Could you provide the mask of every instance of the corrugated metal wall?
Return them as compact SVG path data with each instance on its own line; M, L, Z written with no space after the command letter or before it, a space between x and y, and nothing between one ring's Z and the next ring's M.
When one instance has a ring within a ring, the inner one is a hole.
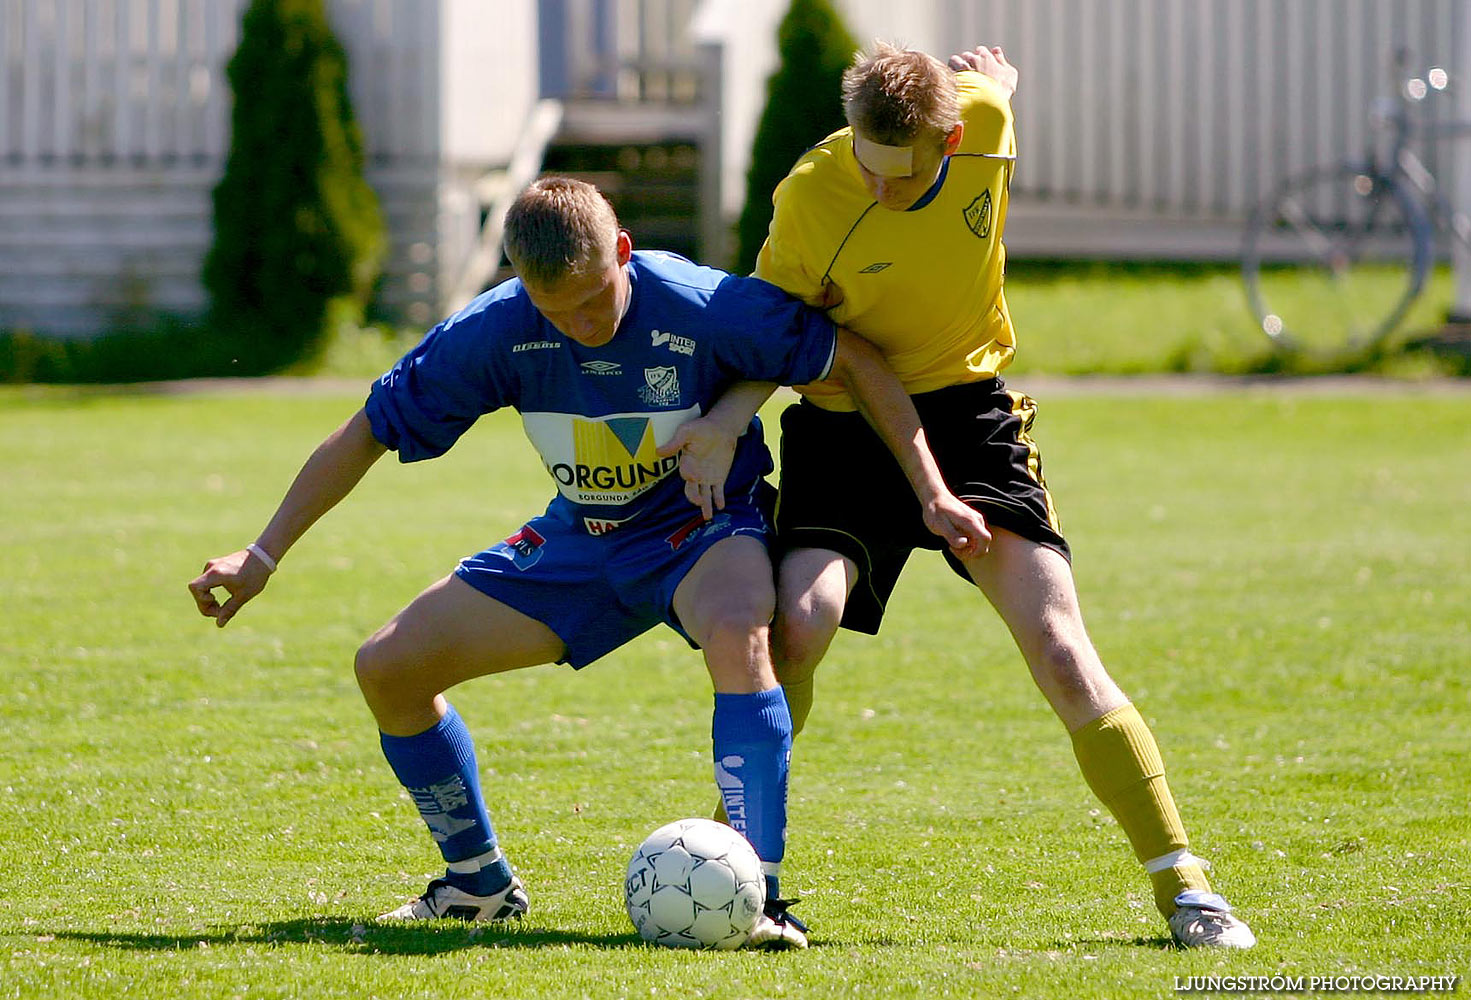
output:
M1452 65L1460 33L1471 30L1471 5L1465 0L1026 0L948 0L939 28L950 47L996 39L1025 74L1015 104L1023 158L1013 189L1024 195L1192 214L1239 216L1288 172L1343 158L1366 147L1369 103L1393 86L1390 69L1394 50L1410 49L1413 69ZM1452 102L1443 99L1426 110L1449 117Z

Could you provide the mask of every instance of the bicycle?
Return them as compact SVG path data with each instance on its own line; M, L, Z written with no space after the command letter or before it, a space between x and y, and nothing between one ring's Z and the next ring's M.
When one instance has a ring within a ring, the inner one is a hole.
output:
M1407 53L1400 51L1394 62L1398 85L1395 97L1377 99L1371 108L1369 147L1362 158L1306 171L1290 177L1255 209L1244 233L1241 265L1249 302L1262 330L1279 349L1297 352L1368 352L1382 345L1400 323L1423 290L1433 265L1447 258L1452 239L1471 251L1471 218L1453 208L1437 188L1436 177L1410 146L1417 140L1471 135L1471 121L1424 122L1414 111L1433 92L1445 92L1449 81L1445 69L1431 68L1424 77L1406 78Z

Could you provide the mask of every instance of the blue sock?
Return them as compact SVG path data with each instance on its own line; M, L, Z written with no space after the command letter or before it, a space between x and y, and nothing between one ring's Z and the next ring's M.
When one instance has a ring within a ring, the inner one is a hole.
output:
M499 849L479 785L477 761L470 732L452 705L443 718L433 727L414 736L402 737L379 733L383 752L399 781L406 787L449 867L447 878L458 887L478 895L487 895L501 890L511 881L511 869Z
M787 784L792 736L791 716L781 687L752 694L716 693L712 729L716 781L720 790L730 825L748 839L756 850L767 878L768 896L774 899L778 894L780 865L784 855L786 835Z

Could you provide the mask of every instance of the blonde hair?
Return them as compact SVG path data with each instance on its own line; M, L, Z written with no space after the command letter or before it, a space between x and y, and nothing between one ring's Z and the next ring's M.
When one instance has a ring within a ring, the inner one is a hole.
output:
M619 226L615 211L605 196L593 185L573 178L553 176L536 180L517 196L506 215L503 247L521 279L537 285L552 285L567 277L598 269L614 257Z
M870 52L860 52L843 77L842 95L846 119L850 125L867 139L883 144L904 145L933 138L942 147L946 137L960 120L960 110L954 74L934 57L920 51L900 48L878 41Z

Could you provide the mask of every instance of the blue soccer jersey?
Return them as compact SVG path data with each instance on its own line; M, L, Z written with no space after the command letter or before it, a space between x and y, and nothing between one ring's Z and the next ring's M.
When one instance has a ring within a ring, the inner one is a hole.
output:
M559 333L534 307L518 279L501 283L437 326L373 386L365 407L375 437L407 462L440 456L483 414L507 406L515 408L559 491L551 507L579 520L590 534L603 534L654 505L686 504L676 458L659 458L654 452L681 424L706 412L730 385L743 379L805 384L828 376L835 352L835 327L825 316L796 302L771 284L696 265L676 255L641 250L626 267L631 283L631 302L611 342L586 348ZM756 421L739 441L725 492L743 495L773 466Z

